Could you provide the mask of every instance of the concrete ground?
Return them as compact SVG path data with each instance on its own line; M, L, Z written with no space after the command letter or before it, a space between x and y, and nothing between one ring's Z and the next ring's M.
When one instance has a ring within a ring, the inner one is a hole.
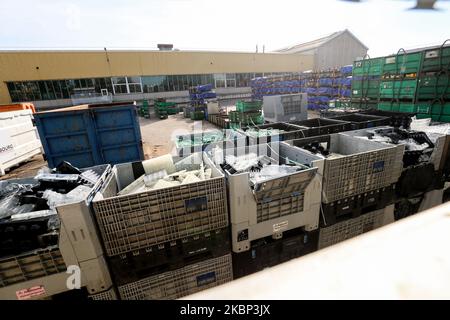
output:
M150 119L140 118L141 133L144 146L144 150L145 158L148 159L169 153L174 153L174 149L175 145L174 140L175 136L178 135L193 133L215 129L220 129L207 121L195 121L184 118L182 113L174 115L169 115L168 119L156 119L152 114Z
M179 135L192 133L215 129L220 129L207 121L195 121L184 118L182 113L174 115L169 115L168 119L157 119L153 113L149 119L139 117L145 160L169 153L175 154L174 149L175 146L174 141L175 136ZM0 180L28 177L34 176L39 169L47 165L42 155L37 155L30 160L12 169L5 175L0 177ZM308 111L308 118L316 118L321 115L316 111Z

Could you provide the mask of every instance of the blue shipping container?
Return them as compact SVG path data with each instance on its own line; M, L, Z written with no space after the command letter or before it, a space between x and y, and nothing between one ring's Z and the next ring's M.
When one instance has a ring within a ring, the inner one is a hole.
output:
M67 161L78 167L88 167L101 164L114 164L144 160L141 135L135 103L126 103L119 103L77 106L37 113L34 116L39 134L47 159L49 167L53 168L63 161Z

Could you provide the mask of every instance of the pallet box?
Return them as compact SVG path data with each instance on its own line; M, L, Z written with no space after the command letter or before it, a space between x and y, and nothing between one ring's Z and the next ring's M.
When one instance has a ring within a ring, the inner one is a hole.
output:
M286 231L297 228L302 227L307 231L312 231L318 229L320 206L321 184L323 168L321 164L323 160L300 149L291 146L285 143L273 143L269 146L265 145L251 146L247 148L223 149L217 148L211 152L211 157L214 163L221 165L227 179L229 199L232 246L232 250L237 253L249 250L252 241L269 236L280 239ZM228 160L230 155L259 158L258 162L270 163L269 168L275 170L280 165L290 165L295 164L294 169L288 173L283 172L272 177L268 177L259 181L254 174L258 169L234 172L229 166ZM318 161L315 168L313 161Z
M177 169L181 170L185 169L194 170L199 168L199 163L203 162L207 168L211 169L211 178L203 181L184 184L176 186L124 195L118 195L119 192L146 173L142 162L125 163L114 166L111 174L103 189L98 192L93 202L93 208L105 248L107 257L111 257L130 252L136 252L169 242L228 227L228 217L226 196L225 179L224 175L208 158L204 153L196 153L184 159ZM182 159L178 157L174 157L174 163Z
M92 170L100 177L85 200L55 207L60 221L58 232L47 236L55 240L48 240L49 245L17 254L0 257L0 299L41 299L50 297L70 290L67 286L67 281L70 274L66 273L69 266L76 266L80 268L81 276L81 287L86 287L89 294L94 294L102 292L110 288L112 284L109 272L95 225L95 221L90 208L91 201L97 191L101 187L111 170L110 165L103 165L87 168L81 171ZM9 184L18 183L22 184L35 183L35 179L14 179L1 182L1 188L5 187ZM3 227L0 232L8 232Z

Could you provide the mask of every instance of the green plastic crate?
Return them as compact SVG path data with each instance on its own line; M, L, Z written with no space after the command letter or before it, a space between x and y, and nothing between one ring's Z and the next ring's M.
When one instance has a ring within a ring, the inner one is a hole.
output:
M254 101L248 102L242 101L238 101L236 104L236 111L241 112L260 111L262 108L262 101Z
M365 110L370 109L376 109L378 101L376 100L356 100L352 99L351 106L351 108L356 109L361 109Z
M139 108L139 115L142 117L146 118L150 118L149 104L147 100L144 100L142 105Z
M450 102L441 103L439 102L431 103L433 102L421 102L417 103L417 112L423 114L441 115L446 116L450 116Z
M440 122L445 122L449 123L450 121L450 115L438 115L422 114L418 114L415 116L419 119L431 118L433 121Z
M372 98L377 99L379 94L379 92L380 80L353 80L352 83L352 98Z
M393 102L379 102L377 110L396 112L413 113L417 112L417 106L413 103L405 103L399 102L401 103Z
M353 77L364 76L380 76L382 75L383 67L383 58L374 58L372 59L367 59L356 61L354 62L353 67L353 72L352 70Z
M335 100L330 100L329 104L329 108L349 108L351 107L351 103L350 100L345 100L337 99Z
M168 107L167 109L167 113L170 115L178 114L179 112L179 108L176 106L172 107Z
M422 66L422 71L427 72L445 70L450 70L450 47L444 47L442 48L432 49L424 52L424 56Z
M380 99L415 99L416 91L418 82L416 78L415 80L391 81L384 81L380 83L379 94Z
M191 111L190 114L190 119L193 120L203 120L205 117L204 111Z
M428 76L424 76L419 78L417 92L417 100L430 100L439 99L450 100L450 74L443 74L438 77L436 75Z
M386 77L402 75L407 74L418 74L421 69L421 65L423 54L423 52L417 52L419 53L406 54L402 54L390 56L384 58L383 71L383 76Z

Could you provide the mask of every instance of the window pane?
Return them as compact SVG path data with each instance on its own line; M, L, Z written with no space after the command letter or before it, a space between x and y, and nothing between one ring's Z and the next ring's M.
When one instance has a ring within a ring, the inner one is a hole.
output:
M136 76L132 76L134 77L127 77L128 83L137 83L139 84L141 80L141 78Z
M129 89L130 93L140 93L142 92L141 85L139 84L129 84Z
M71 93L67 82L63 80L62 80L58 82L60 82L60 86L62 94L62 98L65 99L71 98L70 97Z
M234 80L227 80L226 83L227 83L227 87L236 87L236 81Z
M226 78L225 74L214 74L215 86L217 88L225 87L225 82Z
M126 84L126 78L124 77L113 77L112 80L113 84Z

